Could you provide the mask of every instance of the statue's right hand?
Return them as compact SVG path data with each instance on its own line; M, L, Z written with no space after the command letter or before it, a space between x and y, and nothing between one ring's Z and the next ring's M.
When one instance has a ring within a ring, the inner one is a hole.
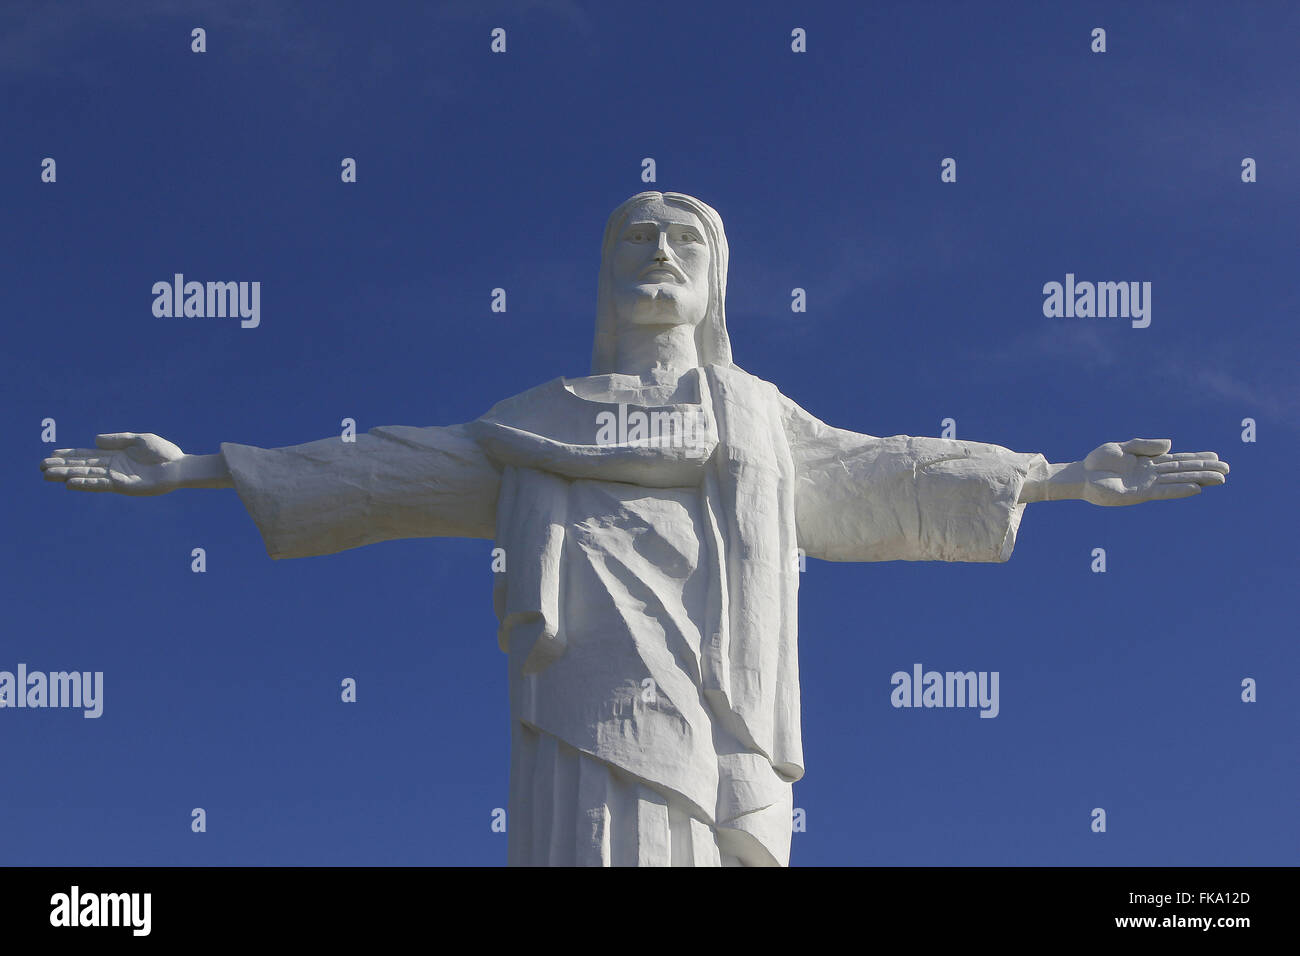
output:
M152 433L110 433L96 435L96 449L60 449L40 463L46 481L62 481L72 490L110 492L139 496L163 494L177 487L174 470L165 466L186 456L178 446Z

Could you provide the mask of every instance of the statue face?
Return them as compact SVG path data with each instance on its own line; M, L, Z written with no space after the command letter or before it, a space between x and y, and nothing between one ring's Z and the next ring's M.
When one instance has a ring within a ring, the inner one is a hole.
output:
M633 207L613 249L613 280L615 305L620 323L643 325L696 325L706 316L709 300L709 268L711 253L702 224L692 212L657 201L650 201Z

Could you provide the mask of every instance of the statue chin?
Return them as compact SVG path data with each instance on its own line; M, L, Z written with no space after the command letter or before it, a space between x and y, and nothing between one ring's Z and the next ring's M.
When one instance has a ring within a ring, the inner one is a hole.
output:
M633 287L618 298L618 315L621 321L629 325L646 326L657 326L698 325L707 313L706 304L695 304L676 287L653 283Z

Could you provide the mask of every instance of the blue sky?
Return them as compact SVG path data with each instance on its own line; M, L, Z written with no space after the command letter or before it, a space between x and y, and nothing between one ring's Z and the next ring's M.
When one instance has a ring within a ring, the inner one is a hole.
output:
M1006 565L810 563L801 581L800 644L806 777L794 787L808 830L793 837L792 864L1236 865L1297 863L1296 449L1298 82L1294 4L1131 4L781 3L191 3L151 0L130 4L9 2L0 14L5 419L2 669L104 671L104 717L63 710L0 710L0 862L8 864L505 864L506 838L488 825L507 798L509 732L504 659L496 645L489 541L405 540L320 558L272 562L234 491L193 491L146 499L80 494L40 481L41 419L56 419L59 447L89 445L98 431L153 431L198 454L232 441L274 448L336 434L344 416L360 426L456 424L543 380L588 372L601 230L611 208L641 189L641 158L656 158L659 188L693 193L722 213L732 251L727 316L736 361L829 423L877 435L935 435L950 416L959 436L1075 461L1106 440L1169 436L1176 451L1215 450L1233 466L1227 485L1186 500L1110 510L1075 502L1030 505ZM889 676L913 665L1001 673L1001 714L891 708ZM262 323L153 317L151 286L175 274L262 282ZM1152 323L1043 317L1041 287L1065 277L1152 282ZM357 678L359 703L339 703L339 680ZM343 156L357 158L358 183L339 182ZM507 53L489 53L491 28L507 29ZM508 313L489 311L492 288L508 289ZM208 833L190 833L191 808L207 810ZM941 158L957 159L957 183L940 183ZM208 572L190 573L191 548L206 548ZM1240 702L1242 678L1258 680L1258 703ZM189 52L194 26L207 29L207 53ZM808 53L790 52L792 28L806 28ZM794 286L807 289L808 313L790 312ZM1092 808L1107 809L1108 832L1090 832ZM1095 26L1107 29L1107 53L1088 50ZM57 160L57 183L39 181L45 156ZM1246 156L1258 161L1258 183L1240 182ZM1089 571L1095 547L1107 549L1107 573ZM1244 417L1257 420L1258 442L1241 442Z

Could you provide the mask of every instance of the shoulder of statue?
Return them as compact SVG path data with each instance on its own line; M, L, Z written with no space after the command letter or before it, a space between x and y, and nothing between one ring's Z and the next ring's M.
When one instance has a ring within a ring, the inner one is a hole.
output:
M538 400L548 394L557 394L565 391L567 382L576 380L560 376L511 395L497 402L479 418L489 418L502 409L513 407L521 403L528 403Z
M758 389L768 394L771 399L788 401L776 385L749 372L734 364L726 364L712 363L702 367L709 375L725 383L729 383L752 389Z

